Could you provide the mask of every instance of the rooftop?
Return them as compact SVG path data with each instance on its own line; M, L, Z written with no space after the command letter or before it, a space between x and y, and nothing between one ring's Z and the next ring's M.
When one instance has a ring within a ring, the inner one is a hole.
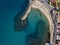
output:
M54 0L58 3L60 3L60 0Z

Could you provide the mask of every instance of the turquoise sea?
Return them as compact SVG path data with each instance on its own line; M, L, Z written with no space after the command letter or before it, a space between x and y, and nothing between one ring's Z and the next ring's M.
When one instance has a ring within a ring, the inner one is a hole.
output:
M47 18L44 16L40 10L33 8L32 8L30 13L28 15L29 25L27 31L26 41L26 45L44 45L45 42L49 40L48 36L49 28L49 24ZM32 40L33 40L33 41L32 42ZM36 41L36 42L35 43L35 41Z
M35 9L32 9L32 11L28 14L29 16L28 16L29 26L27 27L27 30L24 31L21 31L21 32L16 32L14 31L14 18L17 15L17 13L23 10L24 11L25 8L25 4L24 3L25 3L25 0L0 0L0 45L26 45L26 42L25 42L27 37L26 36L30 35L31 33L33 33L35 30L39 30L39 36L41 34L40 38L43 34L42 34L43 32L49 32L47 31L48 29L45 29L48 28L47 26L48 26L48 22L47 19L45 18L45 16L42 16L42 14L40 13L40 11L36 11ZM39 22L39 20L41 20L42 19L44 21L44 24L43 25L44 27L42 27L42 25L37 26L37 24ZM20 7L24 5L24 8ZM45 40L44 38L42 40ZM39 28L41 28L40 30ZM43 36L46 37L46 36ZM41 26L39 27L39 26ZM36 27L38 27L36 28ZM26 5L27 6L27 5ZM45 27L46 26L46 27ZM45 27L45 28L44 27ZM44 33L45 34L45 33Z

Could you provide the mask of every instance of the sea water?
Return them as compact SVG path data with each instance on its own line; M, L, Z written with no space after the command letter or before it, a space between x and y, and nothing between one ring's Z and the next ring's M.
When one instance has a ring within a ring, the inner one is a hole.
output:
M26 41L26 45L44 45L44 44L48 39L49 26L48 20L47 19L44 14L42 14L40 10L33 8L32 8L30 13L28 15L29 24L27 32Z
M44 19L47 19L43 16L42 18L40 11L36 11L34 8L28 15L30 16L28 16L29 26L28 25L27 30L19 32L15 32L14 29L14 18L18 12L22 10L21 7L21 5L26 1L24 0L0 0L0 45L26 45L26 42L24 41L28 41L25 39L28 38L27 36L34 32L36 29L37 23L38 23L40 19L44 20L44 21L46 24L47 26L47 20ZM41 24L40 27L38 26L40 28L42 28ZM44 28L44 33L46 31ZM42 31L41 29L40 33ZM24 8L25 8L25 7L24 6ZM44 18L43 19L43 17L44 17ZM40 34L39 33L39 35L40 35Z
M25 40L24 39L26 34L24 33L26 32L14 32L14 18L17 14L18 12L23 11L21 10L25 11L23 10L24 8L26 7L22 5L25 5L25 1L27 0L0 0L0 45L25 45L24 41L25 43ZM27 6L27 5L26 4L26 6ZM24 7L21 7L22 6ZM22 9L22 8L23 8L23 9Z

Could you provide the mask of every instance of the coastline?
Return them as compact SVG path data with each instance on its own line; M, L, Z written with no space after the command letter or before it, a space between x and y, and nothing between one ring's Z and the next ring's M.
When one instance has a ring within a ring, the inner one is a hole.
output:
M33 43L33 44L40 44L40 45L43 45L48 40L47 34L48 34L48 31L50 31L48 30L48 25L49 25L48 22L47 18L45 16L41 14L40 10L34 8L32 8L31 12L29 13L28 19L30 17L30 20L29 20L31 24L30 25L33 25L33 27L35 27L33 32L29 33L29 35L27 35L27 37L26 37L27 39L26 40L28 41L26 43L27 43L27 45L32 44ZM36 41L36 43L34 43L34 41L32 42L32 40L35 40ZM30 39L32 43L30 43ZM32 27L31 30L33 30ZM43 27L43 26L45 26ZM39 41L37 42L37 41ZM34 19L33 18L34 18ZM42 36L43 35L43 36ZM40 43L39 42L40 42Z
M54 26L53 21L51 15L49 11L48 7L47 7L37 0L33 0L35 1L28 7L30 7L29 10L28 9L26 13L23 17L22 20L25 20L28 16L29 11L30 13L31 7L33 8L37 8L38 9L45 15L49 22L49 27L50 31L49 29L51 35L50 39L51 37L50 41L52 45L53 35L54 28L53 24ZM47 15L48 15L48 16L47 17Z

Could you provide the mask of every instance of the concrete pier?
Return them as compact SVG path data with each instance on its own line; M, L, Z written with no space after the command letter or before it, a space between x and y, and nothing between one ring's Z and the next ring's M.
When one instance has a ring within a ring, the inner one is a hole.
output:
M50 33L50 36L51 34L50 41L52 45L53 36L54 26L52 18L50 14L50 12L49 8L37 0L33 0L35 1L29 6L29 8L26 13L23 17L22 20L25 20L28 16L28 14L31 10L31 8L36 8L40 10L44 15L44 17L45 15L48 20L49 22L49 27L50 31L49 29Z

